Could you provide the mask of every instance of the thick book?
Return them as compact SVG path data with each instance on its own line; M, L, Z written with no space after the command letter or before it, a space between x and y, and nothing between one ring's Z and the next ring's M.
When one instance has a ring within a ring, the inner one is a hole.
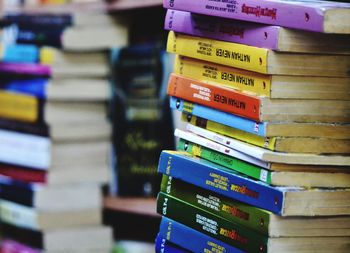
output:
M305 216L348 215L350 212L348 206L350 191L347 189L307 189L296 187L274 187L270 186L265 183L251 179L219 165L197 157L194 157L185 153L177 151L162 151L159 162L158 171L161 173L198 186L251 205L267 210L280 215L287 216L300 215Z
M322 54L290 53L277 52L269 49L261 48L230 42L221 41L207 38L191 36L170 31L168 35L167 46L167 52L174 53L181 55L233 67L265 74L291 75L314 76L341 77L347 77L350 66L350 55Z
M324 138L300 138L286 138L274 137L274 144L271 150L278 152L294 153L315 154L350 154L350 140L333 139L329 139L325 136ZM187 124L186 127L187 130L206 138L219 143L228 147L234 147L230 144L236 140L246 142L252 144L248 136L240 139L236 138L232 138L191 124Z
M13 202L22 205L35 208L42 211L69 211L87 209L100 208L102 199L100 185L96 184L82 184L62 185L48 186L40 184L27 184L9 179L1 177L0 187L1 191L0 195L1 199ZM85 197L89 195L89 199Z
M19 227L24 228L35 230L58 229L62 228L92 225L97 225L101 224L102 218L101 211L100 207L93 208L89 208L77 210L55 211L45 211L38 209L19 204L10 201L4 200L0 200L0 209L1 221L5 223Z
M1 62L14 63L42 63L43 60L42 57L43 50L34 45L16 44L10 44L0 43L0 60Z
M343 20L349 20L350 16L350 3L345 3L320 1L316 0L310 1L293 1L271 0L264 1L254 0L238 0L234 1L218 0L219 1L203 0L190 1L182 0L164 0L163 4L165 8L181 10L208 15L255 22L277 25L304 30L326 33L350 33L350 24L347 22L343 22Z
M326 187L330 188L333 187L350 188L350 174L346 169L346 167L334 167L302 165L293 165L289 166L285 164L278 164L270 163L268 169L250 164L231 156L211 148L182 139L180 138L177 149L183 151L184 151L212 162L241 173L255 179L260 180L269 184L279 186L316 187ZM281 165L284 170L280 170Z
M203 249L203 243L208 238L203 238L200 234L204 234L214 239L221 241L220 246L225 249L227 244L233 246L234 248L229 248L230 252L237 252L235 248L244 249L243 252L256 253L256 252L267 253L277 253L282 252L291 253L295 252L296 248L301 248L306 252L321 252L319 251L346 253L349 249L348 236L342 237L280 237L274 238L262 236L258 233L248 229L245 235L243 227L214 215L211 215L201 209L188 204L178 199L169 196L165 194L159 193L157 205L162 205L156 209L165 216L169 218L163 229L161 222L161 230L165 231L159 233L162 234L167 231L167 238L171 238L172 236L180 241L183 237L177 235L182 232L190 237L196 237L196 243L199 242L199 249ZM186 227L180 230L175 222L180 223ZM193 234L190 229L198 230L199 234ZM256 246L260 242L262 243L257 249ZM260 241L263 237L265 241ZM190 230L186 233L184 233L186 230ZM182 214L186 211L186 215ZM172 230L173 224L175 228ZM197 250L193 252L201 252ZM224 242L225 244L221 246Z
M247 252L257 252L266 253L267 249L268 237L255 231L249 229L237 223L231 222L225 219L204 210L196 207L162 192L159 192L157 199L157 212L162 215L167 217L215 238L240 249Z
M173 31L190 35L232 42L270 49L283 52L323 53L329 53L350 54L350 39L348 35L328 34L289 29L280 26L259 24L255 23L235 20L224 18L192 13L185 11L174 10L168 9L166 14L164 28Z
M161 191L173 197L181 200L189 204L205 210L228 220L228 222L233 222L263 234L273 237L306 237L339 236L350 236L350 218L345 216L327 217L282 217L265 210L257 208L221 195L174 178L163 175L161 186Z
M313 123L271 122L259 122L221 111L205 106L174 97L170 97L170 108L186 113L190 119L192 114L224 125L229 127L233 127L243 131L266 137L273 137L277 136L290 137L322 137L326 135L330 138L341 139L348 139L350 134L350 124Z
M275 99L325 99L350 100L350 77L331 77L309 76L283 75L270 75L253 72L201 60L177 55L175 59L174 68L174 73L181 75L185 77L233 88L240 91L255 94L259 96L269 97Z
M240 249L223 242L212 237L204 233L202 233L188 226L186 226L181 223L163 216L161 220L159 231L160 236L168 241L178 245L192 252L219 252L242 253L246 252Z
M238 140L232 140L230 147L218 143L193 133L179 129L175 129L174 135L179 138L181 138L207 147L248 162L267 168L271 167L271 163L295 164L304 165L326 165L345 166L349 166L350 158L349 156L337 155L321 155L298 153L290 153L276 152L264 149Z
M5 223L1 223L2 234L5 238L13 240L21 244L31 248L35 248L45 252L80 252L78 253L87 252L110 252L113 243L112 232L112 228L105 226L86 226L69 228L65 228L54 230L46 230L38 231L29 229L21 228L11 225Z
M171 74L169 78L167 93L168 95L180 98L191 102L196 103L257 121L276 122L314 122L345 123L350 122L350 102L342 100L321 100L299 99L273 99L251 95L226 87L189 78L184 77L180 75Z

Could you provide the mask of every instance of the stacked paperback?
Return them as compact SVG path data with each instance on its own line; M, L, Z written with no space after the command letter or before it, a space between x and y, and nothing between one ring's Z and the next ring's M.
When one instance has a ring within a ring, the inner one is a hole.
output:
M111 127L106 114L107 102L110 96L109 80L109 57L108 50L112 45L106 42L100 34L101 40L89 40L86 35L99 28L101 35L105 24L107 36L113 23L105 14L84 13L88 16L72 14L45 13L11 14L5 15L4 20L17 30L15 40L11 45L8 41L1 44L2 53L0 67L1 74L0 93L0 212L2 241L2 252L110 252L113 241L111 228L102 225L102 186L109 181L108 157L110 147ZM113 29L120 31L116 40L121 46L127 42L126 29L117 23ZM50 31L61 31L60 40L48 42L44 34ZM34 36L24 37L30 30ZM40 42L36 35L41 32ZM82 40L72 40L73 36ZM19 40L27 37L27 41Z
M180 112L185 127L176 129L174 134L178 139L177 151L163 150L160 157L157 171L162 174L161 190L157 198L157 212L163 216L156 242L156 252L196 252L307 253L322 252L345 253L350 251L350 78L350 22L343 22L350 19L350 4L324 1L240 0L231 1L221 0L166 0L163 5L167 10L165 29L169 30L167 51L176 54L174 70L169 79L167 92L170 97L170 108Z

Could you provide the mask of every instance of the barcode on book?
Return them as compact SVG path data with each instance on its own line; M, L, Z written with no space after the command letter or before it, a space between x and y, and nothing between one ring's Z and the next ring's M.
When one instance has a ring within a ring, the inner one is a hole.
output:
M267 178L268 172L265 170L261 170L260 175L260 180L266 182L267 182Z

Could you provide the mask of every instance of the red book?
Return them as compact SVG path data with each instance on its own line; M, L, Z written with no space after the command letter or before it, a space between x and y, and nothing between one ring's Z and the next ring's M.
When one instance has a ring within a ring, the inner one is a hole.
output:
M14 180L16 180L28 183L46 183L47 179L47 171L31 169L8 165L4 164L0 164L0 175L12 178Z
M172 73L169 79L167 95L177 97L188 101L206 106L254 120L260 121L260 98L246 94L227 87L211 84L184 77Z

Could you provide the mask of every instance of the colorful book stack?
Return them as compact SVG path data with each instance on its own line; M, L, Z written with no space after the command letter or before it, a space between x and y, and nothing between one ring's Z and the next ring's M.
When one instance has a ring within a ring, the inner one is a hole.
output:
M39 47L31 44L2 44L0 106L0 186L1 190L0 199L1 234L5 240L2 245L3 252L107 252L111 250L113 241L111 228L102 225L102 191L101 186L110 180L108 164L111 132L111 127L106 114L106 103L110 96L109 87L109 59L107 46L99 44L102 40L95 39L98 45L86 45L87 39L80 32L82 45L79 49L77 40L73 48L67 47L73 43L62 44L62 48ZM60 15L36 15L22 15L17 16L18 23L52 22L60 21ZM86 27L77 25L65 28L65 33L75 29L79 32L91 29L90 25ZM122 26L119 41L127 42L126 30ZM11 49L28 49L17 57ZM103 23L99 23L93 28L103 30ZM91 13L87 13L91 21L95 18Z
M179 138L177 151L163 150L160 156L158 172L162 174L161 190L157 199L157 212L163 216L156 242L156 252L252 252L277 253L320 252L345 253L350 251L350 81L349 77L350 61L350 22L350 4L324 1L238 0L233 1L221 0L165 0L164 5L167 10L165 29L169 30L167 51L176 54L174 71L169 80L167 93L170 97L170 107L180 113L186 129L175 129L175 136Z

